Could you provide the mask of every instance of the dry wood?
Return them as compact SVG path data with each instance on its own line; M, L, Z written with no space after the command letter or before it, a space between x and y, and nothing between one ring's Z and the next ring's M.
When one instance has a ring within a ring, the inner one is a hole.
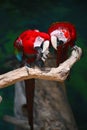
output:
M17 119L16 117L8 116L10 115L5 115L3 118L3 120L7 122L17 126L23 129L28 130L30 129L28 122L28 121Z
M38 77L38 79L51 80L62 82L66 79L69 74L71 68L77 60L79 60L82 54L82 51L80 47L75 46L71 53L71 55L66 61L61 64L56 68L46 68L42 69L36 68L30 68L25 66L21 68L16 69L7 73L0 75L0 88L3 88L13 84L17 82L18 81L20 81L33 78L37 79Z

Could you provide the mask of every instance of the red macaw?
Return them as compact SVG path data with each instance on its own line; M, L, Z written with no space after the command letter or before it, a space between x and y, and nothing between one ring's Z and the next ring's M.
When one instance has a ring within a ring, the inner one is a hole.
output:
M45 59L46 59L49 52L49 43L50 37L47 33L41 32L38 30L27 30L22 33L20 35L15 41L14 44L15 49L16 47L16 55L18 59L23 61L24 62L28 64L31 64L35 62L35 64L39 66L40 67L42 67L44 65ZM20 58L20 54L22 53L22 55Z
M48 30L48 34L50 35L51 39L52 46L57 50L57 65L58 65L67 59L69 48L72 47L70 48L74 47L76 38L76 30L73 24L72 24L68 22L57 22L55 23L54 23L50 26Z
M17 57L18 59L24 61L24 65L26 63L30 65L30 64L34 63L40 67L42 67L44 65L45 59L46 59L49 52L49 41L51 41L52 45L57 51L58 52L57 59L57 65L65 60L66 60L68 52L69 47L73 47L76 39L76 31L75 27L71 23L65 22L58 22L51 25L48 30L48 33L41 32L37 30L27 30L22 33L15 41L14 44L15 49L16 47ZM33 100L34 94L35 80L33 79L28 79L30 80L25 80L25 84L26 94L28 104L29 116L29 123L31 127L31 130L33 130ZM19 52L23 53L22 54L22 57L20 57ZM31 86L28 86L29 85Z
M49 34L42 32L41 32L38 30L27 30L20 34L20 35L16 40L15 39L14 46L16 50L16 55L18 59L19 60L23 62L23 66L24 65L32 66L30 65L35 64L40 67L43 67L45 61L49 52L49 44L50 38ZM26 95L28 110L28 116L29 124L31 128L31 130L33 130L33 105L34 93L35 83L35 79L29 79L25 80L25 87Z

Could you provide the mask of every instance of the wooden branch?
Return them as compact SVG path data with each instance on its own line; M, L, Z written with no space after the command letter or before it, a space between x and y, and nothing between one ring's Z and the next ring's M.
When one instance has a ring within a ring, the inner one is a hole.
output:
M40 68L30 68L25 66L21 68L16 69L7 73L0 75L0 88L3 88L13 84L17 82L18 81L20 81L33 78L37 79L38 77L38 79L51 80L62 82L66 79L69 74L71 68L77 60L79 60L82 54L82 51L80 47L75 46L75 47L72 51L71 55L66 61L61 64L56 68L46 68L43 70L38 69Z
M28 121L24 120L17 119L16 117L8 116L10 115L5 115L3 118L3 120L16 126L22 128L20 129L30 130L30 125L29 127ZM34 125L35 128L38 126Z

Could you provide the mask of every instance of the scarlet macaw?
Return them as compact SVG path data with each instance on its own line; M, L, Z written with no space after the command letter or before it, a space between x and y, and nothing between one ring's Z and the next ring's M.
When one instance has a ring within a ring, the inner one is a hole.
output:
M16 51L16 55L19 61L22 61L22 65L24 65L31 66L35 64L36 65L39 67L43 67L46 59L49 52L49 44L50 38L49 34L42 32L41 32L38 30L27 30L20 34L20 36L15 40L14 45L14 47ZM33 105L34 93L35 83L35 79L29 79L25 80L25 85L26 97L28 109L28 116L29 124L31 128L31 130L33 130Z
M43 66L49 52L49 43L50 37L47 33L41 32L38 30L27 30L22 33L20 35L15 41L14 44L16 55L18 59L18 60L23 61L24 64L29 64L27 65L34 63L38 66L41 67Z
M51 24L51 25L48 30L48 34L50 35L51 39L52 46L54 47L57 52L57 65L58 65L67 59L69 48L72 47L70 48L74 47L76 38L76 30L75 26L71 23L67 22L58 22Z

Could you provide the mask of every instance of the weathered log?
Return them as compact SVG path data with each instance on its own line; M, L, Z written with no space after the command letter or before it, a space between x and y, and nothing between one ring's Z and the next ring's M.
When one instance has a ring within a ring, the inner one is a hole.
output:
M74 50L72 50L71 56L64 62L61 64L56 68L44 68L44 70L42 70L38 68L31 68L24 66L26 67L19 68L4 74L0 75L0 88L3 88L13 84L17 82L18 81L22 81L22 80L34 78L37 79L52 80L62 82L66 79L69 74L71 68L77 60L79 60L81 56L82 52L81 48L76 46Z

